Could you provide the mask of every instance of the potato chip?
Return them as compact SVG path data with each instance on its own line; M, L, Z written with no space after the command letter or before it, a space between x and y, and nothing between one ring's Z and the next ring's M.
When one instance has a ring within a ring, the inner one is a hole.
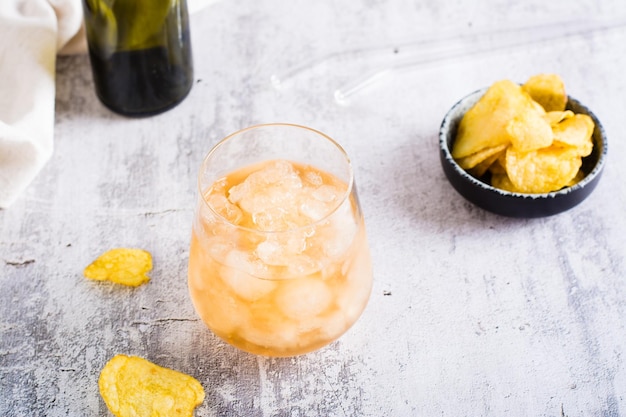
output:
M553 133L550 125L544 117L545 113L541 113L534 108L530 107L521 107L518 112L509 122L506 126L506 131L510 137L512 146L521 152L527 152L546 147L551 145L553 140Z
M102 369L98 382L100 393L109 410L117 417L138 417L193 416L194 409L203 402L205 395L203 387L195 378L177 371L159 366L139 357L117 354Z
M475 153L459 159L458 158L457 162L461 168L465 169L469 169L474 167L484 161L491 158L492 156L496 155L496 158L493 158L492 161L496 159L499 154L506 149L507 145L503 144L498 146L483 149Z
M485 149L509 144L510 139L506 131L506 126L516 113L519 106L521 91L520 86L508 80L503 80L495 83L487 89L485 93L472 108L467 111L461 121L452 151L453 158L457 160Z
M506 156L506 151L502 153L501 153L495 161L489 166L488 170L493 174L506 174L505 164Z
M552 127L554 134L554 139L556 143L561 144L568 145L575 148L580 156L588 156L591 152L593 147L592 136L595 126L593 121L590 116L583 114L578 114L566 119Z
M580 156L571 147L550 146L550 147L528 152L520 152L510 146L506 152L506 171L509 178L516 189L523 193L545 193L561 189L566 186L576 175L582 163Z
M576 175L576 176L565 186L570 187L583 180L585 176L585 174L582 169L579 169Z
M553 134L543 108L533 101L517 84L505 80L494 83L485 94L466 114L462 119L452 153L463 169L471 168L492 154L490 150L497 148L505 147L510 143L518 149L525 152L548 146L552 143ZM466 156L467 148L474 151Z
M557 111L564 111L567 103L567 95L565 89L564 83L560 77L556 74L538 74L529 78L527 82L523 84L522 89L528 93L532 99L541 105L546 112Z
M506 173L505 171L501 173L495 174L492 175L491 184L494 187L505 191L514 192L519 192L513 184Z
M574 116L574 114L571 110L567 110L565 111L554 111L546 112L544 117L548 123L552 126L557 124L564 120Z
M108 251L99 256L97 259L84 269L84 276L90 279L100 281L109 281L129 286L138 286L142 284L147 283L150 279L147 274L152 268L152 258L149 252L139 249L117 248Z
M474 177L479 178L483 176L501 156L505 154L506 146L502 145L501 149L486 158L485 159L468 170Z

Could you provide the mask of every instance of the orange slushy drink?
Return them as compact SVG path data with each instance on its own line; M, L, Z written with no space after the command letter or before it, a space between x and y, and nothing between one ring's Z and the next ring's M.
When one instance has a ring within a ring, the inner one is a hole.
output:
M355 323L365 307L371 292L372 270L364 223L354 186L314 166L276 158L239 168L223 176L201 192L193 227L189 259L189 287L191 299L200 317L213 332L227 342L247 352L269 356L293 356L313 351L337 339Z

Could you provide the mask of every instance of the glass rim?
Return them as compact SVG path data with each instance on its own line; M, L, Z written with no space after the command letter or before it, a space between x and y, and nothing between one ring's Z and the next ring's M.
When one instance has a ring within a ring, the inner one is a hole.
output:
M248 232L269 235L281 235L295 232L317 226L332 217L345 203L349 199L354 187L354 173L351 161L345 149L335 140L321 131L302 125L290 123L265 123L250 126L236 131L226 136L213 146L203 159L197 177L197 191L205 207L209 209L212 214L222 222L241 230ZM208 202L202 187L202 177L209 160L225 143L246 132L253 130L273 127L302 129L313 133L330 142L341 154L345 159L348 170L349 177L347 183L347 187L335 206L322 217L305 225L299 226L285 230L260 230L232 223L231 221L217 212ZM360 207L357 208L360 213Z

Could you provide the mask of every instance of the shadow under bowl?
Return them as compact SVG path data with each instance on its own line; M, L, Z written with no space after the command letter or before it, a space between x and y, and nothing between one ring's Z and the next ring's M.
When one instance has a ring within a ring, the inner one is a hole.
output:
M584 178L573 186L564 188L554 192L531 194L510 192L490 186L488 177L476 178L460 167L452 157L451 152L460 122L466 112L483 96L488 88L484 88L468 95L455 104L444 117L439 131L440 160L445 174L454 189L470 202L486 210L504 216L522 218L533 218L551 216L567 210L577 205L589 196L598 184L607 158L607 143L605 131L597 117L584 105L572 97L568 97L568 103L566 108L576 113L587 114L594 120L595 128L592 136L593 144L593 149L591 154L583 159L581 168L584 174Z

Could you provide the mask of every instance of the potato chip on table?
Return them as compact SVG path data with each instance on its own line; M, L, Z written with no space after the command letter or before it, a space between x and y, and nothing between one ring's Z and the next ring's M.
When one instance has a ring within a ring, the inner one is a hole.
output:
M145 359L136 356L116 355L105 365L100 374L98 383L101 395L110 411L117 417L191 417L196 407L203 402L205 395L203 387L195 378L180 372L159 366Z
M147 274L152 268L152 258L150 253L142 249L126 248L116 248L108 251L99 256L97 259L84 269L84 277L98 281L109 281L128 286L138 286L147 282L151 279Z

